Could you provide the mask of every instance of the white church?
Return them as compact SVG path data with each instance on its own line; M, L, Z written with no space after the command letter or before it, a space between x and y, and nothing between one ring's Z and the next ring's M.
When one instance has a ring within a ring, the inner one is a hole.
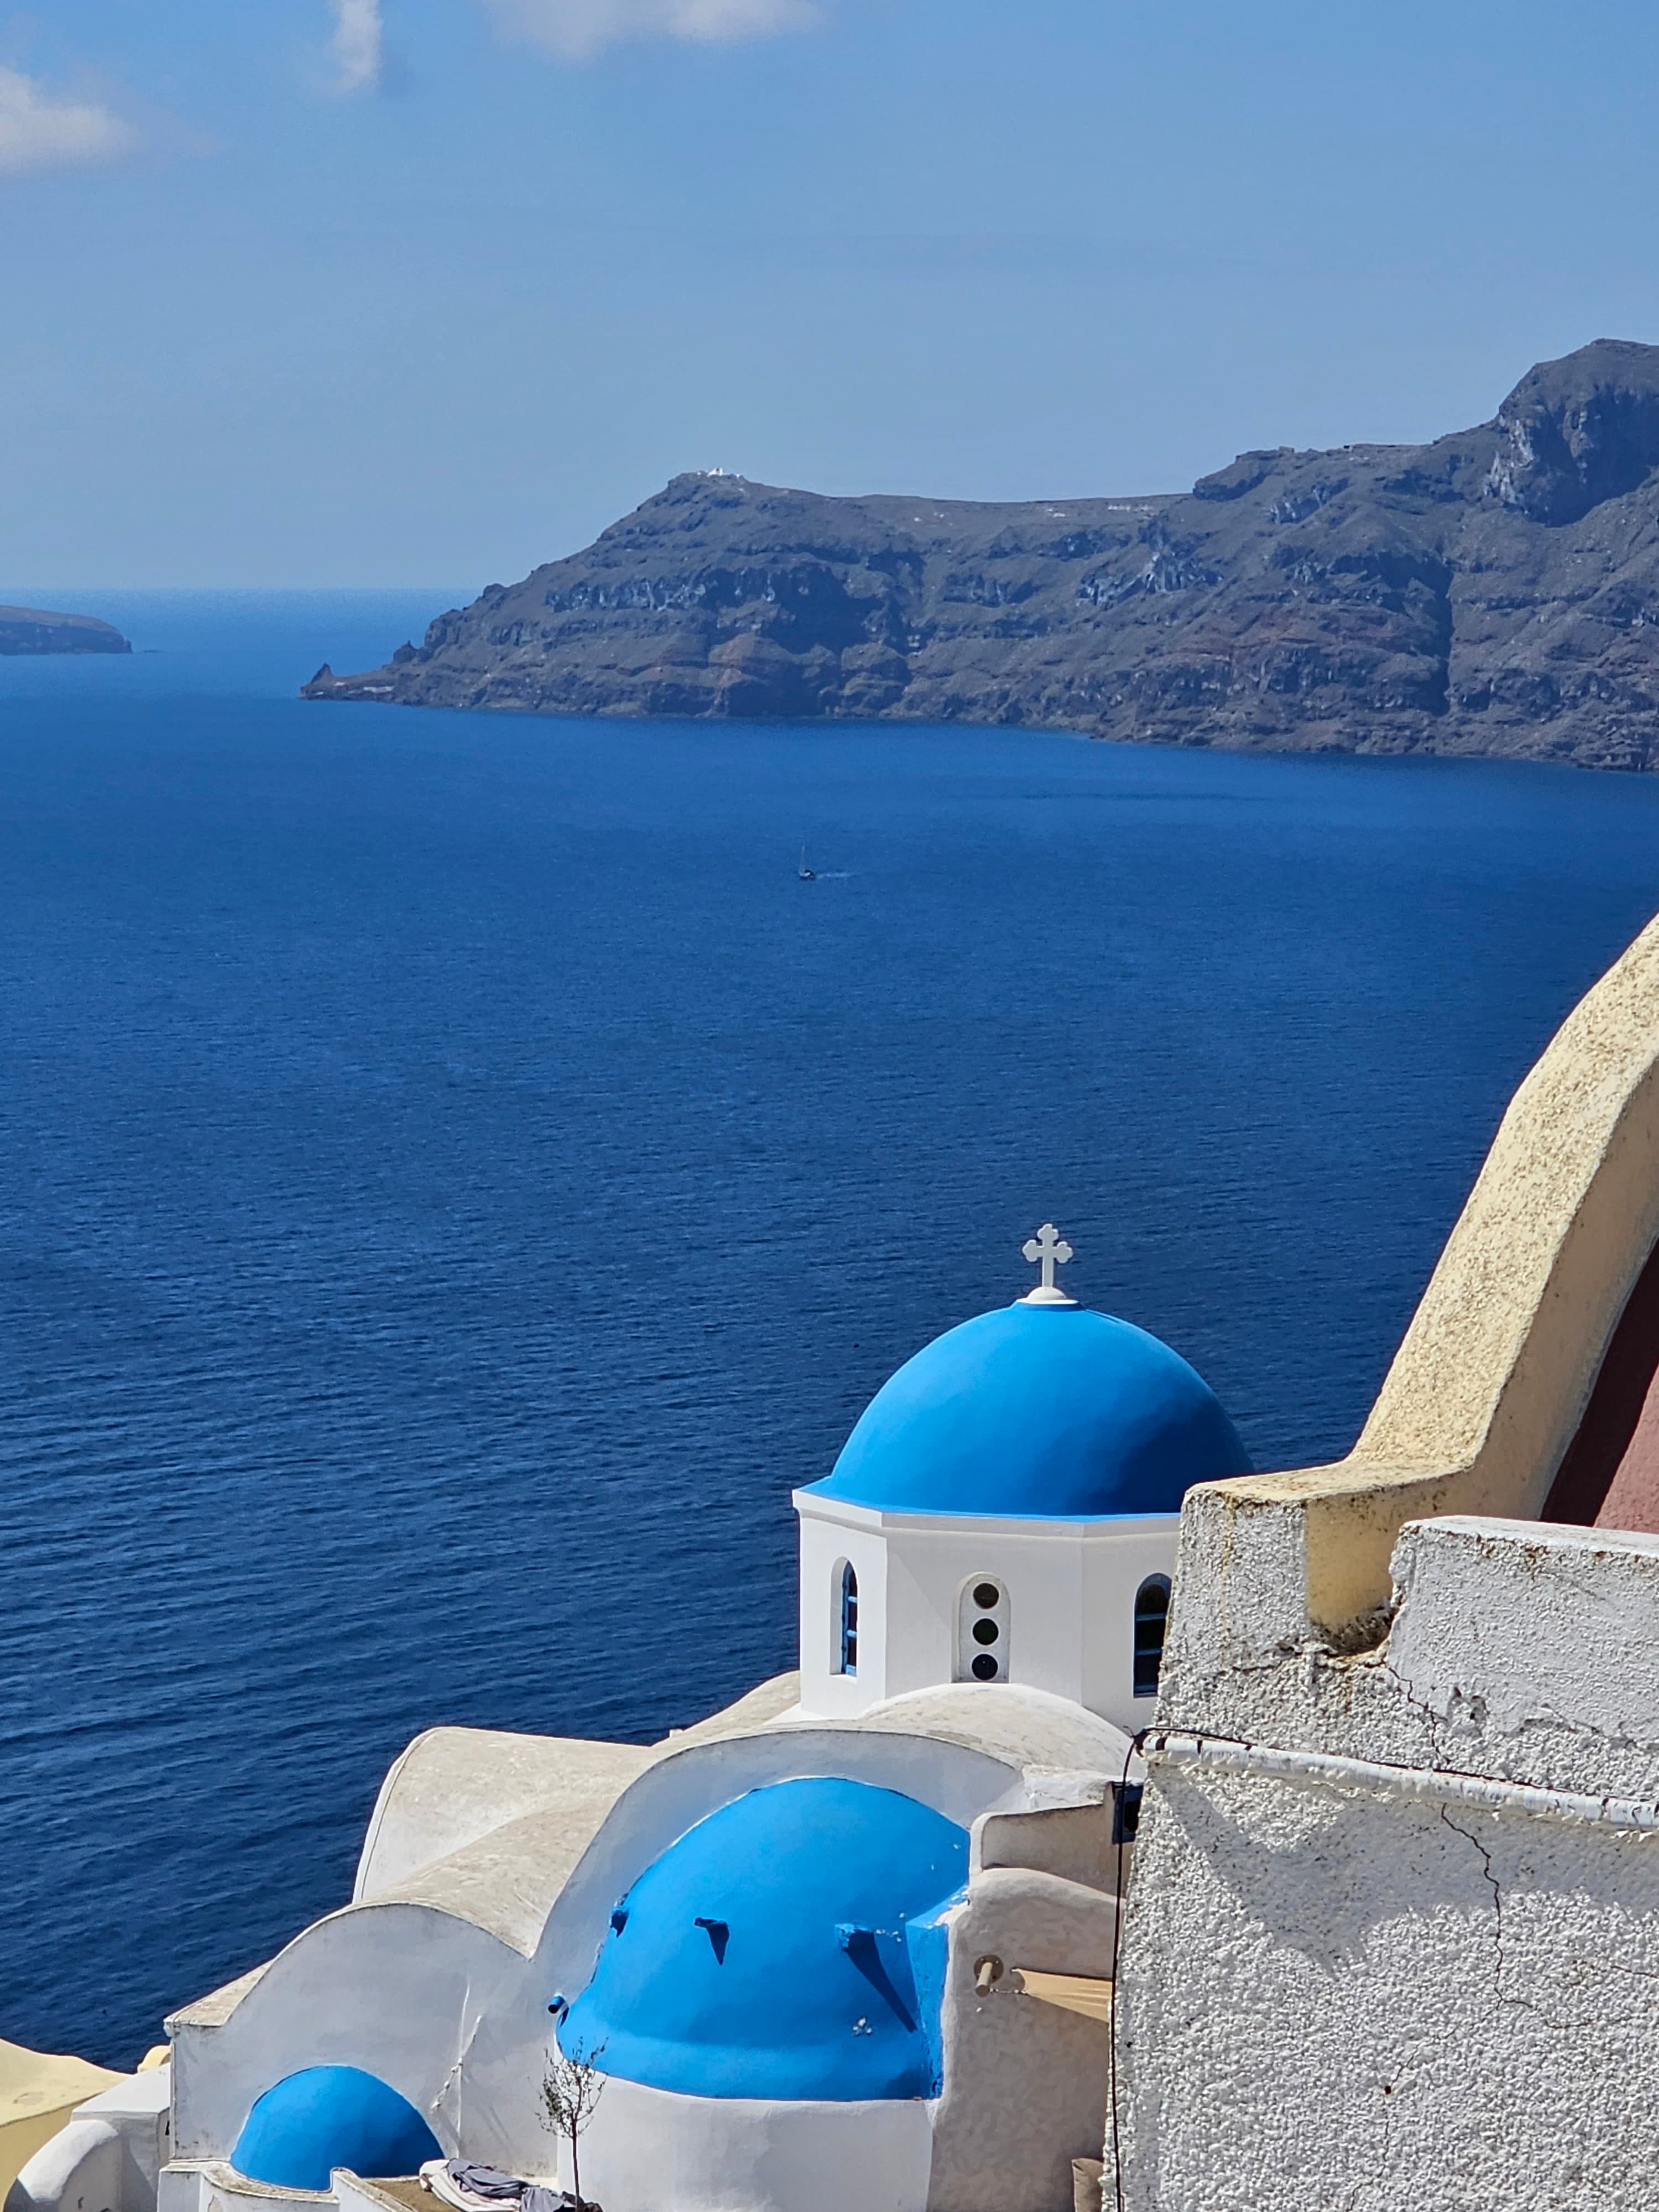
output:
M1100 2156L1118 1889L1135 1797L1130 1737L1153 1712L1182 1498L1191 1483L1243 1473L1245 1455L1219 1403L1188 1363L1143 1330L1076 1304L1055 1280L1071 1250L1048 1224L1024 1248L1042 1279L1014 1304L963 1322L919 1352L877 1393L827 1478L799 1492L800 1669L653 1747L440 1728L411 1743L386 1778L364 1843L353 1897L265 1965L173 2017L168 2139L148 2148L161 2212L226 2212L243 2200L386 2203L428 2160L458 2158L550 2182L561 2153L540 2102L550 2039L604 2077L597 2110L580 2143L581 2194L613 2212L1066 2212L1075 2159ZM19 2187L52 2195L33 2168Z

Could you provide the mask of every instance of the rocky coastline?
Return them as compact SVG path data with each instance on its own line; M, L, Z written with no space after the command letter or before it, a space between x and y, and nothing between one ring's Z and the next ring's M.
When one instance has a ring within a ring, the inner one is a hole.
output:
M1659 766L1659 347L1603 339L1526 374L1489 422L1423 445L1251 451L1181 494L990 504L898 496L828 497L719 474L682 475L579 553L441 616L380 669L337 677L326 665L302 691L313 699L591 715L957 720L1066 728L1103 738L1244 749L1499 756L1634 771Z
M75 653L131 653L131 642L112 625L91 616L0 605L0 656Z

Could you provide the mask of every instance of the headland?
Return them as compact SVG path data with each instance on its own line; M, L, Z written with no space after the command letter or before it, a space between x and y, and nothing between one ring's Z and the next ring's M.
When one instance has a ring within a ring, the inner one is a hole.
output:
M27 655L74 653L131 653L131 642L112 625L90 616L12 606L0 606L0 655Z
M308 698L594 715L951 720L1068 728L1103 738L1246 750L1488 755L1631 770L1659 765L1659 347L1606 339L1528 371L1488 422L1423 445L1249 451L1182 493L992 504L910 496L830 497L716 473L681 475L582 551L445 614L379 669L338 677L325 665L303 691Z

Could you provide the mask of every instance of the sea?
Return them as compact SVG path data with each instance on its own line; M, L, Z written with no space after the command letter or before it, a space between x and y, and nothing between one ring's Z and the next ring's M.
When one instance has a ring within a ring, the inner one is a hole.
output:
M161 2037L164 2014L268 1958L311 1918L342 1903L381 1776L414 1734L437 1723L649 1741L793 1663L793 1487L823 1475L870 1394L933 1334L1024 1289L1024 1239L1052 1218L1075 1248L1068 1288L1171 1341L1215 1386L1263 1470L1340 1455L1356 1432L1514 1086L1570 1006L1659 905L1659 780L1499 763L1235 755L1121 746L1014 728L562 720L300 702L314 668L374 665L461 592L76 595L133 638L133 657L0 661L0 2037L127 2066Z

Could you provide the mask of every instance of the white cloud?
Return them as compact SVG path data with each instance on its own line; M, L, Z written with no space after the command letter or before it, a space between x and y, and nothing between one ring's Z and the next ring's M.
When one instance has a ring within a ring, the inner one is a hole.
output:
M380 84L385 64L384 30L380 0L331 0L337 21L331 48L337 70L336 89L347 94L375 88Z
M811 0L486 0L501 28L567 58L584 58L616 40L654 38L714 44L809 28L818 18L818 9Z
M0 175L16 175L48 169L89 166L115 159L136 149L137 134L107 109L93 102L58 100L48 95L36 81L17 70L0 65Z

